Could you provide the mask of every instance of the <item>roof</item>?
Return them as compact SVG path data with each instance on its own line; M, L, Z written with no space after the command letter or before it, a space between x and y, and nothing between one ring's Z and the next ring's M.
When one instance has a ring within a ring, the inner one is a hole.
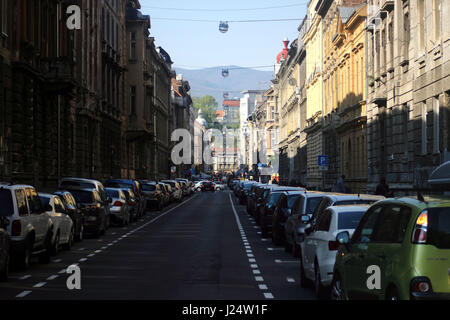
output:
M347 6L340 6L339 8L341 19L344 24L347 23L347 22L359 8L365 5L365 3L359 4L361 5L351 7Z
M222 106L223 104L223 106L240 107L240 100L228 99L227 100L223 100Z
M223 110L219 110L215 112L217 118L218 117L223 117L224 115L224 111Z
M340 205L336 206L331 206L326 209L330 209L338 213L341 212L358 212L365 211L371 206L367 205Z

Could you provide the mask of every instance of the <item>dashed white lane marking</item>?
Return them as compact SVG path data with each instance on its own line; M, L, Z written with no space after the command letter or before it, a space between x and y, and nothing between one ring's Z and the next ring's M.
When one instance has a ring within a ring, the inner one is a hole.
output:
M275 259L274 262L277 263L298 263L300 262L296 260L292 261L285 260Z
M252 250L251 249L247 249L246 252L248 253L252 253Z
M268 247L267 250L270 251L277 251L284 250L284 248L276 248Z
M261 228L258 226L254 226L255 229Z
M57 273L61 274L66 273L67 269L66 268L61 270Z
M25 280L31 278L31 275L25 275L25 276L18 278L21 280Z
M253 258L255 256L252 254L247 254L247 256Z
M274 299L274 295L273 297L272 293L267 293L269 292L265 293L264 292L264 297L267 299Z
M254 271L253 269L253 274L261 274L260 270L256 269Z
M87 258L82 258L78 261L80 262L84 262L88 260Z
M259 289L264 290L268 290L268 289L267 285L263 284L258 285L259 287Z
M81 251L85 250L85 248L80 248L79 251Z
M257 261L253 258L250 258L249 261L250 263L254 263Z
M96 250L95 253L99 253L103 251L101 250Z
M16 294L16 298L22 298L26 296L32 292L32 291L27 290L25 291L24 291L20 293L17 295Z
M32 287L39 288L40 288L46 285L46 282L42 282L38 283Z
M58 275L53 275L51 276L50 276L46 279L49 281L53 280L59 277Z
M256 276L255 279L255 281L259 282L263 282L264 280L262 276Z
M257 234L261 234L263 232L259 231L258 230Z
M54 263L58 263L62 261L62 259L56 259L52 260Z
M250 264L251 268L257 269L258 267L258 265L256 264L251 264L251 266Z
M290 283L294 283L295 281L293 278L289 277L288 278L287 276L286 281Z
M271 239L263 238L262 237L261 241L269 241Z
M95 253L91 254L90 254L86 257L91 257L95 256Z

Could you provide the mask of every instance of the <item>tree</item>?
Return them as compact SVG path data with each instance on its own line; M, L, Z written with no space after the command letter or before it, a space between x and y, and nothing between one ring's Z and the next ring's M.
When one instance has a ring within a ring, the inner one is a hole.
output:
M218 104L214 97L207 95L201 97L193 97L193 103L194 109L196 113L196 116L198 116L198 112L201 108L203 116L207 123L209 128L216 128L221 129L222 126L216 122L216 113L218 106Z

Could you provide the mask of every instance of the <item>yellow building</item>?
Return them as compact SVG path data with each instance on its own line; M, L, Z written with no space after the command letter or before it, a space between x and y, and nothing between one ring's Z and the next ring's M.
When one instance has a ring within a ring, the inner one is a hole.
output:
M306 50L306 80L305 85L307 98L306 119L307 124L305 130L307 137L307 186L315 189L323 187L322 174L319 170L318 163L318 156L323 154L322 135L323 97L323 85L322 72L323 54L322 50L323 42L323 34L322 17L317 13L316 8L323 1L315 0L311 0L308 5L308 10L306 20L307 23L306 32L302 39Z
M366 127L366 98L365 31L366 7L362 0L359 5L354 0L351 6L338 5L334 2L322 12L324 19L324 43L323 47L324 53L323 67L324 95L323 141L324 151L329 157L329 163L328 170L325 174L325 184L327 188L333 188L338 178L343 174L345 175L345 186L352 192L365 192L367 182Z

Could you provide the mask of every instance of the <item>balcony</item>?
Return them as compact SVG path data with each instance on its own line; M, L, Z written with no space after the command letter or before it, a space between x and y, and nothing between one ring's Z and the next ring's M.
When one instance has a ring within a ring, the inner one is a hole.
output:
M390 12L394 9L395 3L394 5L395 1L393 0L381 0L380 3L380 7L382 11L386 11Z
M65 92L72 89L75 85L74 64L69 57L60 57L58 58L49 58L41 59L40 63L40 67L42 75L46 83L46 90L49 92L59 93L60 92Z

